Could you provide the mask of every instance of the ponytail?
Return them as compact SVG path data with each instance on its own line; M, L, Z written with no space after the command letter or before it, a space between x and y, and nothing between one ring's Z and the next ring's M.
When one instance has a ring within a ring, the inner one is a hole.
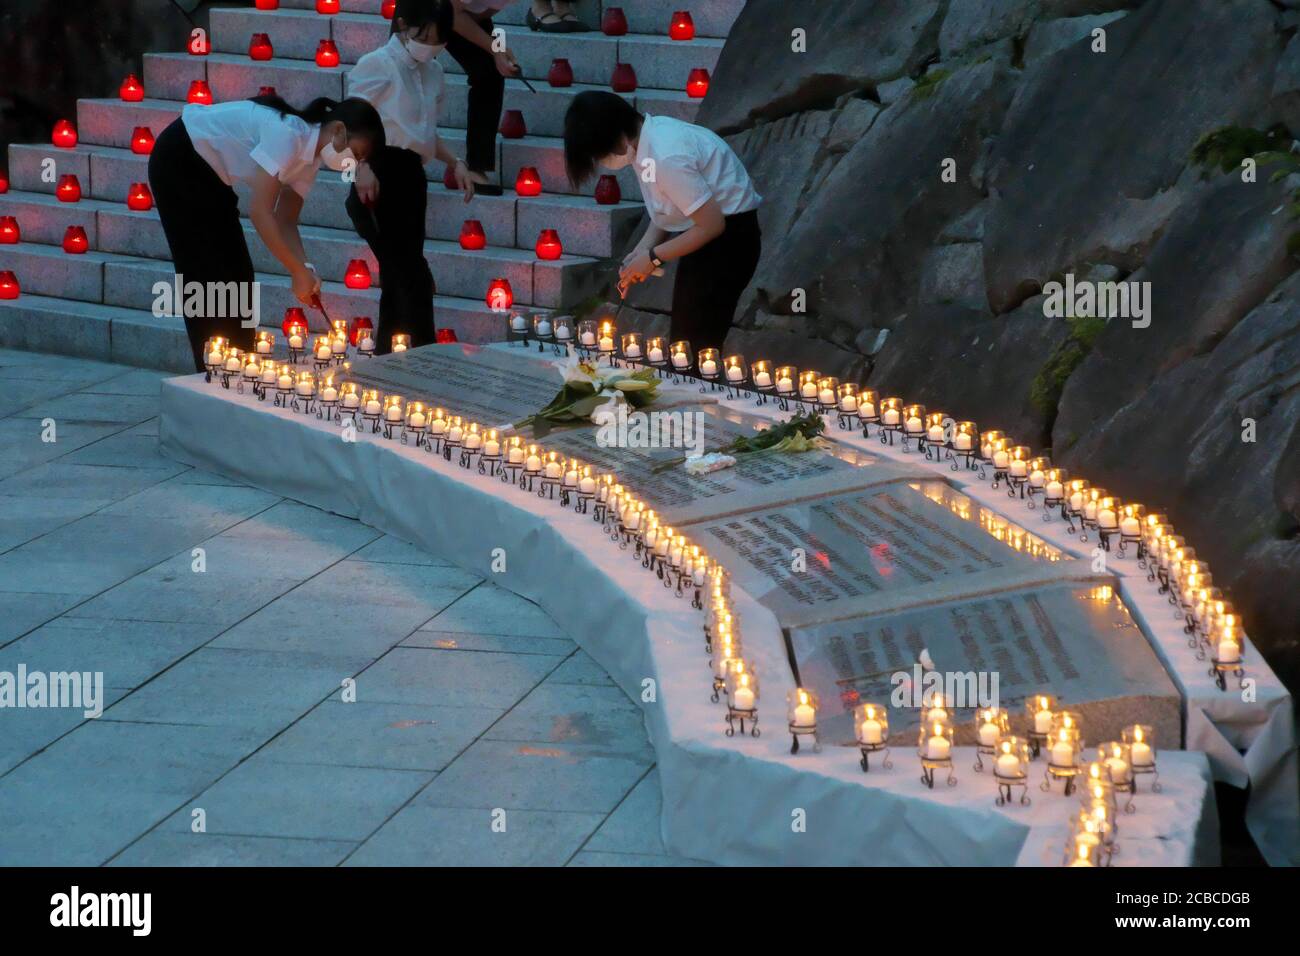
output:
M349 136L359 136L370 140L374 149L382 149L386 142L382 120L372 105L363 99L352 97L339 101L326 97L315 98L302 110L294 108L278 95L266 94L252 98L252 102L275 110L282 116L294 116L311 125L318 125L336 120L342 122L348 131Z

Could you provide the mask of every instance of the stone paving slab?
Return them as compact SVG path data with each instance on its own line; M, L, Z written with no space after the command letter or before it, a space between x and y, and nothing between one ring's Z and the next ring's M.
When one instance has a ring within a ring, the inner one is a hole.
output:
M0 410L0 670L102 672L105 715L94 721L75 708L0 709L0 862L39 865L271 865L406 864L683 865L658 845L657 783L640 713L537 606L363 525L165 459L157 454L159 373L81 359L0 349L0 385L23 396ZM511 801L506 834L494 833L488 808L462 805L495 793ZM41 404L58 417L58 442L40 442L41 418L23 412ZM359 702L343 703L340 682L356 673ZM207 810L207 833L191 833L192 808ZM195 547L203 548L206 571L193 571ZM78 423L69 414L113 419Z

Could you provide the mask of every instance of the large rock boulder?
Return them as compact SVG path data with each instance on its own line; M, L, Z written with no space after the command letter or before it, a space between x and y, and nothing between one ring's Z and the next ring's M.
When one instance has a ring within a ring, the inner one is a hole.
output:
M1271 91L1273 69L1282 46L1269 0L1153 0L1109 27L1106 53L1093 53L1089 44L1078 44L1042 61L1026 75L997 142L990 179L993 200L987 224L985 264L990 303L996 312L1006 311L1038 291L1046 282L1084 262L1108 262L1132 269L1143 253L1125 226L1136 205L1152 201L1176 182L1197 139L1213 128L1256 121Z
M828 103L843 93L864 89L913 73L936 54L939 28L948 0L838 0L832 3L791 3L786 0L750 0L732 30L716 68L709 94L700 110L698 122L724 133L735 132L763 119L772 119ZM807 44L797 42L800 30Z

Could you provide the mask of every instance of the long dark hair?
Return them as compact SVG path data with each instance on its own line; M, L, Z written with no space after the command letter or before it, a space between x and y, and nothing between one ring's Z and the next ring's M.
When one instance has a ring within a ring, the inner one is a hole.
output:
M436 24L439 42L445 44L452 37L455 11L450 0L397 0L389 35L396 34L399 30L398 20L402 20L405 29L422 30L430 24Z
M381 118L373 106L363 99L352 97L339 101L326 97L316 98L301 110L292 106L277 94L265 94L252 98L252 102L274 109L282 116L295 116L312 125L316 125L337 120L342 121L350 136L359 136L370 140L375 151L385 146L385 134Z
M598 160L610 154L618 144L621 137L631 140L637 136L643 116L626 100L613 92L588 90L576 95L566 113L564 127L565 164L569 180L575 187L579 186L594 174Z

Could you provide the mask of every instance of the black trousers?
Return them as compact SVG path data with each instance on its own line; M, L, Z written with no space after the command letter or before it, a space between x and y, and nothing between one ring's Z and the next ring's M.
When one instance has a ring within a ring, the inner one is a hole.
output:
M148 163L148 178L176 271L186 283L254 283L254 270L239 215L236 192L222 181L209 164L196 151L181 119L177 118L157 138ZM256 328L245 328L239 316L205 315L201 305L196 315L185 314L184 319L197 371L204 370L203 344L209 337L222 336L241 349L252 350Z
M761 253L761 233L756 210L726 217L726 230L715 240L678 260L672 307L670 333L671 341L686 340L691 342L696 352L703 347L722 347L740 297L755 272Z
M410 334L412 347L434 343L436 337L433 298L436 286L423 250L428 187L420 155L408 149L387 146L371 155L369 164L379 182L379 196L373 209L362 203L354 184L346 201L346 209L358 233L368 244L379 262L381 293L376 335L376 353L391 351L391 336L396 333Z
M453 34L447 46L447 51L465 71L468 82L467 149L466 162L471 170L481 172L493 171L496 167L496 140L504 99L505 80L497 69L492 55L458 34ZM472 17L490 36L494 27L492 18L486 17Z

